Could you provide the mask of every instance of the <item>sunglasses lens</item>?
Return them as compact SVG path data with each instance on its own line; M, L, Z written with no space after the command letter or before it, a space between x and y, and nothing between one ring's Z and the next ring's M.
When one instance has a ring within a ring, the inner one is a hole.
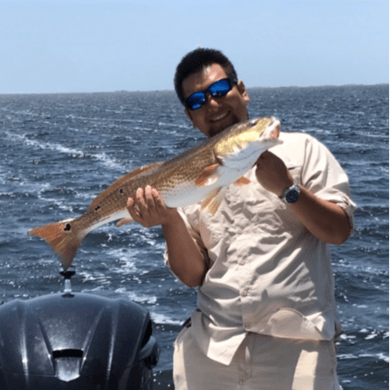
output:
M226 95L231 89L231 85L230 84L229 79L223 79L221 80L220 80L209 87L209 91L211 94L211 95L215 97L222 96Z
M186 101L186 107L192 110L196 110L200 108L204 103L206 100L205 93L203 92L197 92L187 98Z
M226 95L232 88L232 86L229 79L228 78L217 81L213 84L205 91L200 91L193 94L186 99L185 104L188 109L192 110L196 110L203 106L206 101L206 92L208 92L214 97L218 97Z

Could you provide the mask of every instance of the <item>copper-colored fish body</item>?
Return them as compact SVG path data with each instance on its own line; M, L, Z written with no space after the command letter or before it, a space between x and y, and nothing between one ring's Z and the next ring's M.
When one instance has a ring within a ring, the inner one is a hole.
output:
M135 193L138 188L143 188L149 185L157 189L168 207L178 207L197 202L202 202L202 210L206 208L211 212L215 213L223 196L224 191L228 185L235 182L239 185L244 185L248 183L246 179L242 177L255 163L259 157L264 151L281 142L278 138L281 123L272 117L263 117L237 124L225 130L219 134L167 161L147 165L136 169L117 180L93 200L86 213L75 219L63 221L43 226L30 230L29 234L45 239L62 261L62 265L66 268L71 264L79 246L86 235L92 230L104 224L118 220L120 225L131 221L126 205L129 197L135 197Z

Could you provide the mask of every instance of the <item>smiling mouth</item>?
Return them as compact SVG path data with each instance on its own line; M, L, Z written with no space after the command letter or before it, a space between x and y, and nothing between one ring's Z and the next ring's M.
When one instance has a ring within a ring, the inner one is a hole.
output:
M229 111L227 112L226 112L218 116L213 118L210 120L212 123L217 122L221 120L226 118L230 113L230 111Z

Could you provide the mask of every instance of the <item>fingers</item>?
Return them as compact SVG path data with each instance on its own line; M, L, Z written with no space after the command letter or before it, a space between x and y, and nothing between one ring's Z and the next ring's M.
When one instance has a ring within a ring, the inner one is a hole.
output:
M139 214L144 217L148 216L148 215L153 207L154 206L154 202L152 196L151 198L150 188L151 187L147 186L144 191L142 188L138 188L136 192L136 203L137 205L139 210Z
M149 208L153 208L153 198L151 197L150 190L145 188L145 194L143 188L138 188L135 194L135 198L128 198L127 204L128 210L133 219L139 222L147 216L150 212Z
M137 190L134 198L129 198L127 202L127 208L131 216L135 221L139 223L145 227L148 227L160 224L165 216L164 213L166 209L162 198L157 190L148 185L145 189L139 188Z
M259 159L264 159L269 158L276 155L273 154L273 153L267 150L265 151L260 155Z
M129 198L128 198L126 206L127 206L127 209L130 215L135 221L140 222L141 217L139 211L139 209L134 200L135 199Z
M160 210L166 207L162 198L160 194L155 188L151 188L151 192L154 200L154 204L155 204L157 210Z
M140 207L142 207L141 211L146 214L147 212L150 215L157 216L165 207L164 202L158 191L154 188L149 185L145 187L144 194L144 199L140 200L141 204ZM138 189L140 194L142 199L142 189Z
M269 166L267 165L278 163L280 159L276 155L271 152L267 150L261 154L257 161L257 166L261 168L264 166Z

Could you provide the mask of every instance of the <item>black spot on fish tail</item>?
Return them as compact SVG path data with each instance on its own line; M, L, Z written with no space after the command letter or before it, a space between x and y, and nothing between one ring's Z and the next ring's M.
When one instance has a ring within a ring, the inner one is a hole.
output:
M73 220L69 220L67 221L62 221L35 228L29 231L30 235L39 237L45 240L60 258L63 266L66 270L70 266L77 251L77 250L85 236L85 231L73 232ZM76 229L76 223L74 228Z
M101 207L100 206L96 206L98 207L95 207L95 210L96 212L99 211Z
M125 192L123 188L120 188L119 191L119 193L123 195Z

